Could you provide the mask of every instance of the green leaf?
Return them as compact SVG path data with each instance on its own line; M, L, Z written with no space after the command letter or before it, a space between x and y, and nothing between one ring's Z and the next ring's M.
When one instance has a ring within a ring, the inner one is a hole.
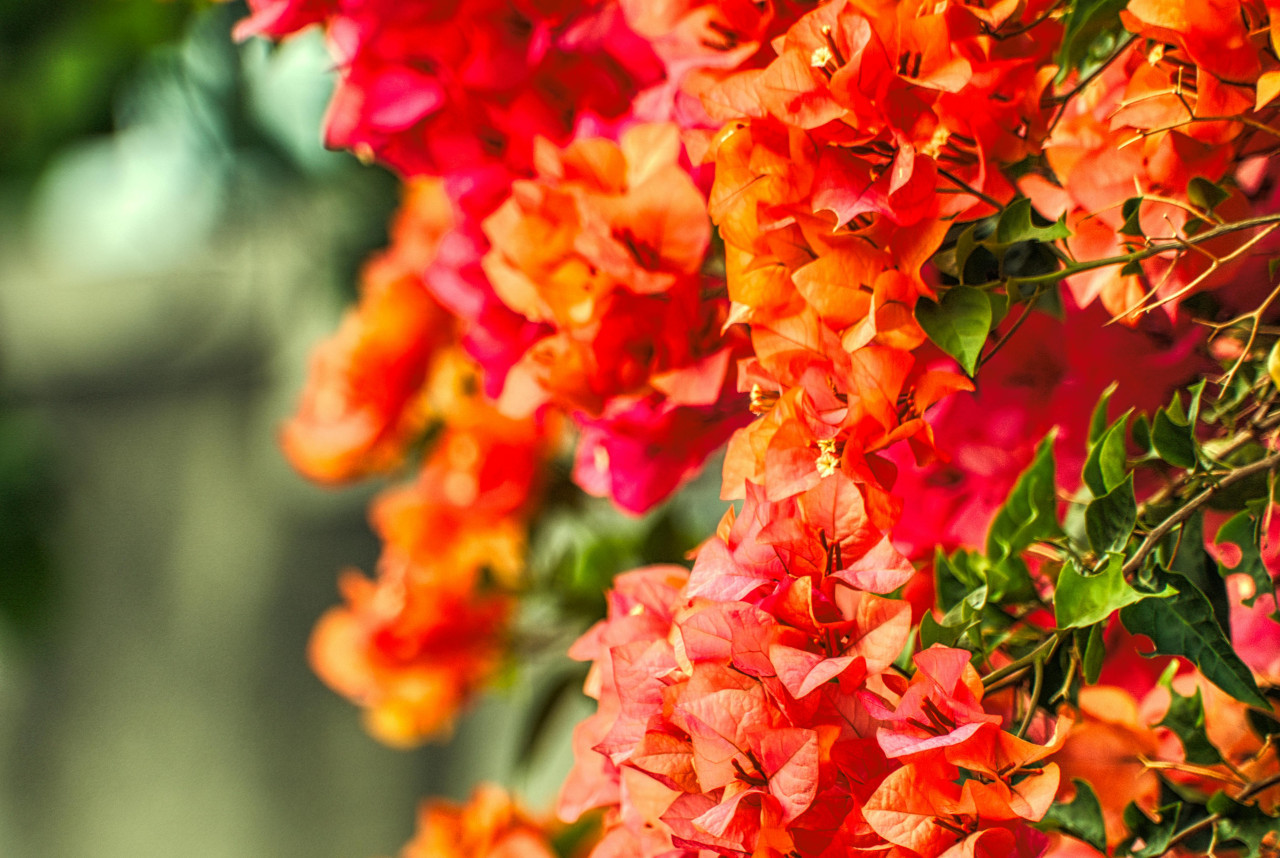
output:
M1183 696L1172 687L1172 680L1179 668L1178 663L1172 662L1159 680L1159 685L1169 690L1171 703L1162 719L1157 725L1169 728L1177 735L1183 746L1186 761L1194 764L1213 765L1223 762L1221 754L1208 737L1205 728L1205 716L1201 692L1197 686L1193 696Z
M971 591L958 603L950 609L941 621L942 625L952 628L966 628L981 617L981 613L987 602L987 590L986 586L980 586Z
M1132 801L1124 810L1123 820L1131 835L1120 848L1135 858L1156 858L1168 851L1170 841L1179 827L1179 820L1184 814L1184 806L1181 801L1158 808L1156 820L1150 818ZM1134 849L1133 845L1140 840L1144 844L1141 848Z
M1133 474L1129 473L1122 482L1108 493L1090 502L1085 513L1086 534L1095 553L1100 555L1108 551L1119 551L1125 547L1137 522L1137 507L1133 483Z
M920 626L921 649L926 649L936 644L940 644L953 648L961 635L962 630L958 628L951 628L943 625L934 618L931 611L926 611L921 619Z
M963 285L965 281L964 272L970 256L979 244L979 240L977 234L979 226L984 223L980 221L971 225L960 233L957 239L954 251L954 262L957 272L956 276Z
M1119 19L1119 12L1127 5L1127 0L1080 0L1071 5L1068 14L1063 19L1064 31L1056 62L1061 69L1054 83L1063 83L1073 70L1079 70L1081 78L1086 76L1100 66L1108 54L1119 47L1122 39L1126 41L1132 37L1125 35Z
M1123 414L1106 429L1099 440L1091 444L1082 474L1082 479L1096 499L1104 496L1124 480L1126 472L1126 452L1125 441L1127 422L1132 409Z
M989 530L985 552L995 564L1017 554L1035 542L1063 535L1057 518L1056 501L1056 477L1053 448L1057 430L1050 432L1038 447L1032 463L1019 477L1005 503L998 512Z
M1083 675L1084 681L1090 685L1096 684L1100 676L1106 651L1106 646L1103 636L1104 624L1100 623L1090 627L1082 661Z
M1146 635L1155 643L1155 651L1144 655L1178 655L1190 659L1207 678L1225 692L1245 703L1269 709L1269 705L1260 692L1249 669L1235 652L1223 629L1218 623L1210 603L1203 593L1178 573L1165 570L1160 579L1174 586L1177 592L1169 598L1144 599L1121 609L1121 621L1131 633Z
M1256 592L1249 598L1244 600L1245 605L1252 606L1259 596L1269 594L1274 596L1276 592L1273 579L1263 563L1260 552L1261 532L1261 519L1256 510L1246 509L1231 518L1220 527L1215 538L1215 544L1229 543L1238 546L1242 556L1235 566L1229 568L1224 564L1218 568L1224 578L1229 574L1248 574L1254 583ZM1273 611L1273 615L1280 619L1280 613Z
M585 855L591 849L591 845L599 840L603 824L600 811L596 810L582 814L577 821L558 828L550 841L554 854L560 858Z
M1141 204L1142 200L1139 196L1125 200L1122 206L1122 214L1124 221L1119 230L1120 234L1136 237L1144 236L1140 223Z
M1154 595L1165 595L1138 592L1125 581L1122 572L1124 556L1113 551L1108 556L1105 569L1097 574L1086 577L1075 561L1068 562L1060 572L1054 594L1054 607L1057 626L1060 629L1088 627L1107 619L1116 610L1139 603Z
M1229 192L1213 182L1201 177L1197 176L1190 179L1187 190L1188 201L1211 214L1217 206L1229 198Z
M539 746L547 741L548 729L556 712L568 698L576 696L584 678L580 670L569 669L562 672L548 683L537 696L536 701L528 713L528 719L523 738L519 745L517 757L517 765L526 768L532 764Z
M993 250L1007 247L1013 244L1026 241L1049 242L1071 236L1064 217L1055 222L1046 220L1033 211L1030 199L1021 197L1011 202L1000 214L993 237L983 243Z
M1153 444L1151 434L1151 425L1146 415L1140 413L1134 420L1132 427L1132 436L1135 444L1147 455L1151 454L1153 448Z
M954 286L947 290L939 304L923 297L917 302L915 313L917 322L933 342L957 361L968 375L972 376L991 327L992 315L991 304L983 292L966 286Z
M1167 462L1181 468L1192 469L1197 465L1197 449L1191 425L1184 420L1179 420L1177 415L1166 409L1159 409L1155 414L1151 433L1152 443L1156 453ZM1180 402L1175 394L1175 402Z
M1007 292L999 292L991 291L984 293L986 296L991 306L992 316L992 320L991 324L992 328L998 326L1008 313L1013 303L1013 296Z
M1222 792L1218 792L1210 798L1207 804L1208 811L1223 818L1216 824L1218 843L1239 842L1248 849L1247 858L1260 858L1263 841L1268 835L1280 830L1280 818L1266 814L1257 806L1238 803Z
M1224 581L1213 558L1204 547L1204 516L1201 511L1192 515L1157 546L1156 557L1158 565L1182 575L1196 587L1209 601L1219 626L1230 635L1230 605Z
M1102 437L1108 426L1107 417L1108 409L1111 398L1117 388L1118 383L1113 381L1101 394L1091 416L1088 435L1088 444L1091 449Z
M968 565L962 560L963 551L957 551L954 558L949 558L941 549L936 548L934 564L935 586L938 607L945 612L961 601L968 592L981 583L975 576L970 576Z
M1078 839L1092 846L1100 852L1106 853L1106 832L1100 804L1090 784L1083 780L1072 778L1077 793L1071 802L1055 801L1041 820L1042 824L1052 830L1060 831Z

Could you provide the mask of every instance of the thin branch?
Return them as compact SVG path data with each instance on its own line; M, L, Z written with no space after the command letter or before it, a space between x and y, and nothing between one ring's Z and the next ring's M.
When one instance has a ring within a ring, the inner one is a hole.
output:
M1009 664L982 677L984 687L988 693L1007 684L1007 680L1020 674L1031 667L1035 662L1046 660L1054 651L1062 639L1059 632L1055 632L1030 652Z
M991 206L997 211L1003 211L1005 206L993 198L972 186L957 176L938 165L937 173L950 181L964 192L970 194Z
M1196 835L1205 830L1213 827L1224 818L1221 814L1213 814L1175 833L1170 839L1162 855L1167 855L1179 843ZM1280 784L1280 772L1250 784L1235 797L1236 802L1242 803L1251 797L1270 788Z
M1188 518L1217 493L1257 473L1267 471L1280 465L1280 453L1273 454L1255 462L1236 469L1189 500L1167 517L1147 535L1134 554L1122 567L1122 574L1127 578L1135 574L1140 568L1145 558L1168 533Z
M1023 717L1015 735L1019 738L1025 737L1038 706L1042 691L1044 672L1044 662L1040 660L1035 660L1032 665L1033 673L1033 685L1026 712Z
M1184 250L1187 244L1196 244L1241 231L1261 227L1273 227L1280 224L1280 213L1272 213L1216 227L1188 238L1156 244L1125 254L1080 262L1051 272L1010 278L1006 281L994 280L978 284L968 284L978 289L988 289L1007 284L1027 285L1050 284L1073 275L1100 268L1137 262L1174 250Z
M994 343L985 356L981 356L976 363L975 372L988 362L1009 340L1018 330L1028 317L1038 299L1044 294L1044 288L1038 288L1027 300L1019 316L1008 330Z

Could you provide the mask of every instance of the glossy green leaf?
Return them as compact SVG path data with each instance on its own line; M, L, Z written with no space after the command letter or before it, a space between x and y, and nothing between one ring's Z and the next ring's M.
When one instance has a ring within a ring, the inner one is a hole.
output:
M1263 842L1268 836L1280 830L1280 818L1266 814L1257 805L1247 805L1237 802L1222 792L1218 792L1210 798L1207 804L1207 811L1222 818L1216 824L1217 841L1221 845L1240 843L1247 849L1246 858L1259 858L1263 853Z
M1083 480L1095 498L1104 496L1124 480L1126 472L1126 450L1125 441L1127 424L1132 408L1114 421L1102 434L1096 442L1091 443L1082 475Z
M1184 409L1180 395L1176 392L1169 406L1156 412L1151 429L1152 443L1156 453L1163 459L1173 465L1188 469L1194 469L1198 462L1198 446L1194 434L1194 428L1198 415L1203 386L1203 381L1190 388L1191 396L1188 406Z
M1123 555L1114 552L1109 555L1105 568L1097 574L1085 575L1076 562L1068 562L1060 572L1054 594L1054 608L1057 627L1061 629L1088 627L1105 620L1117 610L1144 601L1160 601L1151 594L1137 591L1126 582L1122 573Z
M1104 389L1091 415L1088 436L1088 444L1090 448L1096 445L1106 431L1109 425L1107 417L1110 401L1118 385L1117 381L1113 382Z
M1000 508L989 530L986 546L986 553L994 563L1017 554L1035 542L1063 535L1057 517L1056 474L1053 452L1056 431L1052 431L1039 445L1032 464L1020 475L1004 505Z
M966 286L956 286L947 290L938 304L922 297L917 303L915 313L917 322L933 342L957 361L968 375L972 376L991 327L992 317L991 303L983 292Z
M1118 551L1123 549L1134 529L1137 519L1137 505L1134 492L1133 473L1128 473L1122 482L1106 494L1090 502L1085 511L1085 524L1087 537L1094 552L1100 555L1108 551Z
M1156 650L1148 655L1171 655L1184 656L1193 662L1207 678L1225 692L1247 704L1270 708L1260 692L1249 669L1235 652L1223 629L1218 623L1209 600L1194 585L1175 572L1164 571L1160 577L1178 591L1168 598L1147 598L1123 608L1120 615L1124 625L1131 633L1147 635L1154 643Z
M1035 212L1028 198L1021 197L1011 202L999 216L994 235L984 243L993 248L1007 247L1012 244L1027 241L1049 242L1068 237L1071 233L1065 222L1065 217L1056 221L1047 221Z

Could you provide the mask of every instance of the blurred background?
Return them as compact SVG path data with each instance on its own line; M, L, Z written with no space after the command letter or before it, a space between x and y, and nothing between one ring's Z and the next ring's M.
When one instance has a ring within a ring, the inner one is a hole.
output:
M318 33L276 49L261 40L234 46L228 33L244 7L149 0L0 0L0 854L9 858L364 856L395 853L412 832L417 799L432 792L463 798L478 777L509 779L516 763L514 715L530 689L520 679L465 724L453 745L405 752L382 748L361 731L357 710L319 684L304 662L310 625L336 599L335 576L344 565L372 566L378 548L364 521L370 488L331 492L308 485L290 471L275 447L276 427L293 406L312 343L332 330L364 255L381 244L398 193L391 176L320 147L319 128L329 89L329 62ZM546 793L568 761L523 766L531 791Z
M452 742L407 752L383 748L361 730L358 710L322 686L305 662L311 624L338 599L334 580L344 566L372 569L379 548L364 519L374 485L332 492L308 484L290 470L276 446L276 431L299 395L311 346L333 331L367 253L383 245L399 191L392 175L320 147L320 128L332 81L330 62L318 32L276 47L258 39L236 46L229 35L244 6L183 0L0 0L0 855L4 858L328 858L394 855L413 833L415 806L428 794L463 799L479 780L497 780L546 809L570 764L568 732L593 706L579 691L585 669L562 656L576 629L555 627L548 653L510 671L461 724ZM645 519L629 519L568 489L565 465L555 492L563 502L535 528L531 563L560 570L596 603L612 574L644 563L675 560L712 531L724 508L717 498L719 468L713 462L700 482Z

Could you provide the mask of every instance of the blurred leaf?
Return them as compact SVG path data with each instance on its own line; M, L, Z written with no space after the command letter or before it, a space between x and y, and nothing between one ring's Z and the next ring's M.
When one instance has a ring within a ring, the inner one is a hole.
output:
M1080 0L1070 5L1068 13L1063 19L1064 30L1056 61L1060 69L1056 82L1063 83L1073 70L1078 70L1082 77L1091 73L1099 67L1107 55L1131 37L1124 32L1118 13L1127 5L1127 0Z
M1157 819L1151 819L1132 801L1125 809L1123 814L1124 822L1129 831L1130 836L1121 847L1122 852L1139 858L1156 858L1168 851L1170 841L1179 828L1180 820L1185 816L1183 803L1179 802L1163 806L1157 809ZM1143 843L1142 847L1134 848L1137 842Z
M1229 198L1230 194L1220 186L1202 177L1196 176L1191 179L1187 188L1187 195L1190 202L1207 212L1212 214L1217 206Z
M1101 852L1106 853L1106 833L1100 804L1092 788L1086 781L1079 779L1072 779L1076 792L1075 798L1070 802L1055 801L1042 819L1043 825L1053 830L1060 831L1085 842Z
M1106 652L1106 645L1103 636L1104 624L1100 623L1089 628L1082 663L1083 677L1085 682L1091 685L1097 683L1101 673Z

